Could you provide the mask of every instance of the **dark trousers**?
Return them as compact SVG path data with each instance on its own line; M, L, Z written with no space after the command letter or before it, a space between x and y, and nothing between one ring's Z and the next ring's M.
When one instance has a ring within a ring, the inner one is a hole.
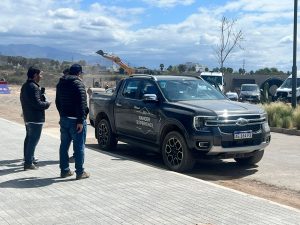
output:
M42 130L43 124L28 123L25 125L26 129L26 136L24 142L24 155L25 163L26 165L30 165L33 163L35 150L38 143L39 142Z

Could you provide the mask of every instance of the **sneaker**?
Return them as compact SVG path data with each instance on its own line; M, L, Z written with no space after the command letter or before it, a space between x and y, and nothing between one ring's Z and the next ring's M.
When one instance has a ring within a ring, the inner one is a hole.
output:
M61 178L65 178L73 175L75 173L73 171L69 170L68 172L62 173L61 174Z
M71 156L69 159L69 163L75 163L75 159L74 156Z
M33 164L29 165L25 164L24 167L24 171L31 170L36 170L39 168Z
M77 175L76 176L76 180L85 179L90 177L90 174L86 172L81 173L83 174Z
M38 159L36 158L33 159L33 164L36 165L38 164Z

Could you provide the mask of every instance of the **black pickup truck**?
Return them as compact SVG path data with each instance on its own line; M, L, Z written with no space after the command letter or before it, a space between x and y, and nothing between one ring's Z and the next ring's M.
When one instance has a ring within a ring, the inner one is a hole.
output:
M255 164L261 160L264 153L264 148L270 143L270 129L268 123L267 115L263 109L256 105L231 101L201 78L188 76L167 76L135 75L124 79L119 82L114 92L110 93L100 92L93 92L90 97L90 124L95 127L95 135L101 149L110 150L115 149L118 141L138 145L143 149L149 149L161 153L164 161L168 168L175 171L181 172L191 169L194 165L197 159L234 158L237 163L245 165Z

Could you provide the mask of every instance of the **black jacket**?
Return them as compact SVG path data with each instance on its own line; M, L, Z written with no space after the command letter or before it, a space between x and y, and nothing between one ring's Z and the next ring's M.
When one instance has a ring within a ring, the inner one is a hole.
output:
M49 109L50 103L42 100L42 94L38 84L35 81L31 80L27 80L22 86L20 95L20 99L22 107L23 115L25 123L26 122L45 122L45 109Z
M56 98L55 103L61 117L76 117L78 124L82 123L86 118L89 111L87 105L87 97L85 87L82 81L78 76L72 75L67 75L62 77L61 77L56 87Z

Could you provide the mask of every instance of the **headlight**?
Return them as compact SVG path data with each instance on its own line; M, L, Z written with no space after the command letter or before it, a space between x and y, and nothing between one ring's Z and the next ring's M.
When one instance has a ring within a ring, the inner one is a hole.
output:
M210 120L216 120L217 118L218 117L210 116L195 116L194 118L193 125L196 130L201 131L209 131L208 127L206 126L206 122Z
M262 113L260 117L263 118L265 118L265 122L268 123L268 115L265 111L264 113Z

